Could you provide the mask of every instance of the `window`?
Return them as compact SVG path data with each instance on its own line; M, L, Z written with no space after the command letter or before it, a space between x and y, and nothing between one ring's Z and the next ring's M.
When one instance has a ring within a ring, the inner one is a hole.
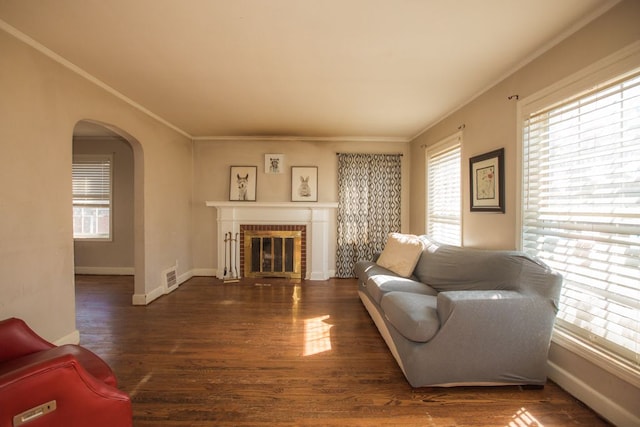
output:
M111 229L112 157L101 155L76 155L73 160L72 169L73 203L73 226L75 239L111 239Z
M429 235L439 242L459 246L461 245L461 167L460 163L461 153L461 135L457 134L445 140L428 149L426 153L427 175L427 219L426 230Z
M564 275L560 310L556 324L559 331L572 339L587 345L591 351L628 368L632 372L640 372L640 79L640 69L623 77L593 87L588 91L530 113L523 112L522 183L522 246L525 251L537 256Z

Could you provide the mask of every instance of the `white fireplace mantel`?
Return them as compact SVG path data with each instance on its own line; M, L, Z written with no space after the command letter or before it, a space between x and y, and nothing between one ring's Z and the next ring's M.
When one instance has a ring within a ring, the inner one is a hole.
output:
M327 280L335 271L335 267L330 265L330 260L334 260L336 243L331 229L335 222L337 203L277 202L207 201L205 206L217 208L217 236L218 258L217 278L223 278L223 272L225 248L224 238L225 234L231 232L234 237L240 231L240 225L259 224L288 225L305 225L307 230L307 258L307 280ZM235 257L239 257L239 248L236 248Z

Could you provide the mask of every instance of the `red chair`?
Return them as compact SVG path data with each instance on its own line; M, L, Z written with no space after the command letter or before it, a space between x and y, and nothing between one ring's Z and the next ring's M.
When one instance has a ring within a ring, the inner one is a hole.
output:
M56 346L40 337L20 319L10 318L0 322L0 427L14 427L23 425L29 427L132 427L131 401L127 393L117 389L117 380L111 368L99 357L87 349L77 345Z

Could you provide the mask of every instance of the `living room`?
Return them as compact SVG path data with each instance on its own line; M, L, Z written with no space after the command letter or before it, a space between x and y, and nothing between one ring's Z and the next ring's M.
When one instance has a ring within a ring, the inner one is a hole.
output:
M409 138L395 136L383 138L294 137L280 134L236 137L194 137L162 119L161 114L141 108L95 76L89 74L63 57L14 27L1 6L0 58L0 91L2 95L0 121L5 160L2 170L2 242L0 269L4 274L0 302L0 317L22 317L46 338L57 343L81 341L77 328L74 291L75 254L72 236L70 181L74 131L79 123L92 122L124 138L131 147L134 182L131 214L133 249L116 265L91 265L87 267L124 268L136 275L133 299L137 304L150 304L163 293L161 272L176 265L179 282L198 275L212 276L221 268L217 246L216 211L205 202L229 200L229 167L235 165L257 165L257 197L260 202L289 202L291 185L288 175L266 175L263 171L265 153L283 154L286 166L318 166L318 202L336 202L338 198L336 152L402 153L402 232L424 234L426 217L425 149L463 129L462 164L473 156L505 147L505 214L480 214L469 211L469 187L463 185L462 232L465 246L498 249L517 248L519 190L518 178L518 101L538 93L639 42L640 3L630 0L611 3L600 15L581 26L569 28L562 39L513 67L513 71L470 99L461 100L455 108ZM636 402L640 400L638 381L615 374L554 341L550 350L550 376L560 385L601 413L620 415L620 424L640 418ZM468 182L467 167L463 167L463 182Z

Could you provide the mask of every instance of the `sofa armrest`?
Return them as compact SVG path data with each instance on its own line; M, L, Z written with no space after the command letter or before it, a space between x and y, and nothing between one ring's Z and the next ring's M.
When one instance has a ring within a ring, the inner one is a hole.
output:
M442 292L438 294L437 305L437 311L441 325L440 332L461 341L467 340L484 346L488 342L495 346L498 342L506 343L527 340L532 346L535 341L539 345L545 343L548 348L555 317L554 306L548 300L536 295L524 294L516 291L490 290L488 291L460 291Z
M51 401L56 401L56 409L42 416L44 422L46 416L47 425L63 425L67 427L78 427L91 425L93 427L132 427L132 414L130 397L125 393L96 379L85 370L75 357L67 354L22 366L0 373L0 399L3 409L0 415L0 427L12 426L13 417Z
M495 310L498 304L508 304L516 306L530 302L533 298L516 291L494 290L488 290L486 291L456 291L440 292L438 295L437 308L438 314L441 324L445 324L455 311L458 315L466 313L472 315L476 318L484 312L488 314Z
M549 301L537 295L526 294L516 291L494 290L486 291L455 291L439 292L438 297L438 314L441 324L446 323L453 315L466 317L473 324L484 316L495 317L495 314L508 314L515 318L520 318L524 316L539 316L555 318L554 308Z
M0 347L0 363L9 360L40 351L46 350L55 347L55 345L45 340L33 331L23 320L15 318L11 318L0 321L0 343L3 343Z

